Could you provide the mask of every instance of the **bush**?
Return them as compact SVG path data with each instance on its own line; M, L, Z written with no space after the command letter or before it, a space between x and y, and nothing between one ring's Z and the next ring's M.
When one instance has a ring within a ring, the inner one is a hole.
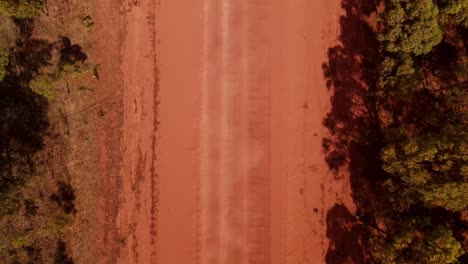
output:
M86 30L90 31L94 25L94 23L91 16L87 15L89 16L85 16L82 21L83 26L87 29Z

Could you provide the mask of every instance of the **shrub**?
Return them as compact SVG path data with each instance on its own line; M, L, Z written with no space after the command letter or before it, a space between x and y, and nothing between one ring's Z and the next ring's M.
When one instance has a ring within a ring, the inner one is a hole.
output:
M55 78L52 77L54 76L48 75L38 75L37 77L33 79L30 83L30 88L36 93L41 95L45 97L49 100L52 100L56 98L55 83Z

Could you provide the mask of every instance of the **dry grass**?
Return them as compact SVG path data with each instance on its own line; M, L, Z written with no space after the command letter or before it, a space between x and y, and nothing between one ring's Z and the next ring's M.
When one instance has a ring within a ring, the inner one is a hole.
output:
M13 22L9 19L0 15L0 49L10 47L15 44L14 43L18 33L16 27Z
M51 160L55 169L66 171L68 181L73 187L77 197L75 201L76 212L71 229L66 236L70 253L76 263L93 263L97 253L93 241L95 241L95 226L98 208L98 163L96 123L103 113L100 108L101 98L96 93L98 82L92 72L95 66L92 56L85 61L92 69L77 78L66 78L67 83L63 83L58 97L51 105L50 118L54 131L63 138L63 144L56 147ZM93 17L92 0L71 0L67 1L59 0L48 0L48 14L43 14L37 22L35 35L42 38L53 40L63 36L68 37L73 44L79 45L86 54L93 46L92 37L92 27L89 22ZM65 157L61 161L60 157Z

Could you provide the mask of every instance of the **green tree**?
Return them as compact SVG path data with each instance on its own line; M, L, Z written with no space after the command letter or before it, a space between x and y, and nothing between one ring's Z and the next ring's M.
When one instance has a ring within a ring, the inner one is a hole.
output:
M458 212L464 212L468 207L468 125L466 121L466 67L467 57L463 26L468 16L468 0L381 0L383 9L379 8L379 26L376 34L379 41L380 65L376 82L368 84L375 92L371 93L377 104L380 123L377 134L381 133L380 157L383 173L377 179L379 198L373 209L360 208L379 231L369 228L371 251L379 264L431 264L458 263L458 258L464 254L456 224L460 221ZM451 231L458 232L455 237Z
M433 184L425 188L421 192L423 201L427 206L432 207L440 207L445 208L451 211L460 211L464 209L468 206L468 182L450 182L443 184Z
M27 19L35 17L41 9L43 5L43 0L0 0L0 12L8 16L13 17L20 19Z
M379 79L377 85L381 93L380 97L387 99L389 94L393 98L409 99L423 79L422 71L417 67L416 67L412 57L404 53L400 53L398 54L393 54L385 57L381 63L379 75Z
M459 126L445 129L437 133L430 133L419 135L412 135L402 128L391 131L387 136L388 144L382 149L381 156L383 164L383 169L391 175L384 185L392 194L392 203L400 210L407 210L412 204L422 203L429 207L442 207L451 211L459 211L468 206L468 178L466 165L468 161L468 155L466 126Z
M441 19L446 22L448 22L466 27L468 27L468 0L440 0L441 12Z
M429 53L433 47L440 43L442 39L442 32L438 23L438 18L439 10L432 0L421 0L417 1L409 0L387 0L385 3L385 12L381 13L380 21L383 31L378 35L378 39L382 42L387 52L394 53L407 53L413 55L420 55Z
M433 264L442 263L456 263L458 258L464 254L461 244L454 238L452 232L446 228L441 226L437 226L437 227L429 232L425 244L427 246L421 253L422 258L422 263L435 263Z

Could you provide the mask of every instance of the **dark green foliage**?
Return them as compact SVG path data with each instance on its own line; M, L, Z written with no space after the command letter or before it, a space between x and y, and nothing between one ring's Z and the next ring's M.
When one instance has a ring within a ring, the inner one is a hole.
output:
M467 1L399 0L388 0L380 17L381 31L377 33L381 44L381 65L376 90L376 98L381 110L390 112L392 119L382 120L382 145L380 157L385 174L377 185L383 195L380 201L384 205L375 220L385 226L384 232L374 232L371 247L374 257L382 263L455 263L465 253L453 232L457 213L468 208L468 127L466 123L466 85L468 78L466 70L467 53L459 30L452 25L465 25Z
M423 77L421 70L415 67L412 57L405 53L395 55L391 53L383 59L381 65L378 85L381 98L382 97L390 96L394 98L406 99L410 98L416 88L421 82Z
M383 149L381 155L384 170L392 176L385 183L385 187L391 192L393 205L399 210L406 210L414 204L422 203L428 207L442 207L451 211L460 211L468 206L468 181L467 168L468 160L467 135L463 128L456 127L451 130L444 129L437 133L432 133L425 135L411 136L402 129L395 131L390 131L387 144Z

